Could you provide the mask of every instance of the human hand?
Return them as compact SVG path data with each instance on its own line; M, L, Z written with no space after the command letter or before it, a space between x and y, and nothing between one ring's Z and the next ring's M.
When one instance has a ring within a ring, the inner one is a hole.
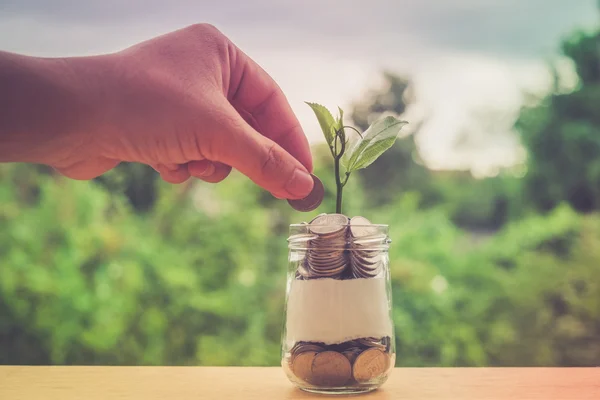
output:
M221 182L235 168L278 198L302 198L312 190L312 162L308 142L282 91L269 75L214 27L200 23L144 42L117 53L99 56L64 59L71 73L85 89L74 88L86 110L78 112L76 128L66 135L73 140L63 141L66 147L48 157L45 162L67 177L78 179L91 179L104 173L123 161L145 163L157 170L166 182L181 183L193 176L208 182Z

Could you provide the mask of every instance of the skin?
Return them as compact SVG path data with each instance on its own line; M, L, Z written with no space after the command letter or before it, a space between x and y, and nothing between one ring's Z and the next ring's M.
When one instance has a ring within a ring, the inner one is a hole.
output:
M73 179L84 180L95 178L123 162L136 162L151 165L167 183L182 183L192 176L214 184L226 178L233 167L278 198L303 198L312 190L312 160L309 145L301 127L282 91L268 74L212 25L197 24L157 37L116 53L90 57L56 58L40 58L0 52L0 162L23 162L49 165L63 175Z

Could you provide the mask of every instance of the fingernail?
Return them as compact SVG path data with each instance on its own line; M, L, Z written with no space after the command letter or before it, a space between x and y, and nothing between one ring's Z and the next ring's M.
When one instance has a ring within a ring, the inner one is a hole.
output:
M311 191L314 184L313 180L309 173L298 168L296 168L293 173L292 178L286 183L285 190L293 196L300 198L307 196Z

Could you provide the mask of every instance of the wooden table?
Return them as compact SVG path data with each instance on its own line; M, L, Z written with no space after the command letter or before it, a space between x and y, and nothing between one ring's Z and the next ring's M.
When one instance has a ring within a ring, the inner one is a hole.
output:
M344 396L325 396L306 393L292 386L284 375L282 368L227 367L22 367L0 366L0 400L69 400L73 399L92 400L100 399L139 400L243 399L247 400L339 398ZM504 369L486 368L397 368L383 387L371 393L352 397L358 399L451 400L588 400L600 400L600 368L508 368Z

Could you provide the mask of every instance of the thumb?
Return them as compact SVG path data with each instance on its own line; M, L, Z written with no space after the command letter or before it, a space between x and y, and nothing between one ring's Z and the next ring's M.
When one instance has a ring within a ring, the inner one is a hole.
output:
M313 179L305 167L278 144L270 139L263 136L246 123L234 108L227 102L225 106L230 112L224 123L221 127L222 131L214 138L211 148L211 156L214 160L231 166L250 178L253 182L267 190L277 197L293 199L303 198L309 194L313 187Z

